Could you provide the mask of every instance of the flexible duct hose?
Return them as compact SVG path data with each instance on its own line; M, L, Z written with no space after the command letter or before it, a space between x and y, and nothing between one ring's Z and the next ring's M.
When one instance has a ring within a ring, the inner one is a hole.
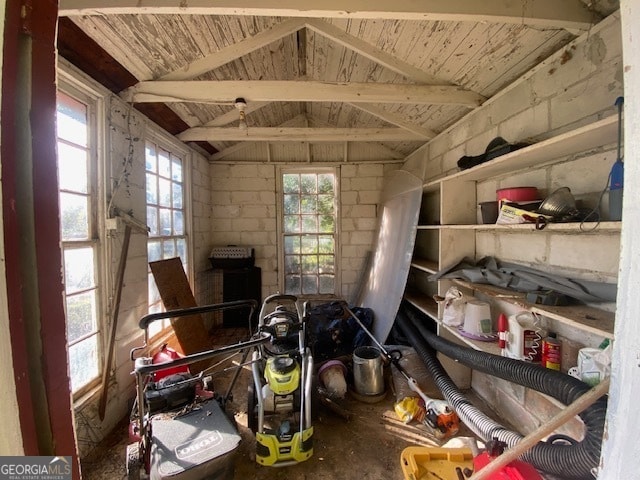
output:
M478 351L452 343L426 330L424 321L407 308L401 308L397 318L397 324L424 362L444 396L468 427L484 440L497 438L511 447L521 441L522 435L508 430L481 412L466 399L447 374L435 355L435 349L471 368L533 389L551 396L568 405L590 389L588 385L564 374L528 363ZM606 400L602 398L579 415L586 426L583 441L567 445L540 442L521 457L541 470L568 479L593 479L592 469L597 468L599 462L606 410Z

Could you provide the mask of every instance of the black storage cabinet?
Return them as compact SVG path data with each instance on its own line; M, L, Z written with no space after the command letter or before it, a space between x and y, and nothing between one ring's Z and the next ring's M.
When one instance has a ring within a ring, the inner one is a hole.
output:
M253 332L257 326L257 320L261 303L261 268L253 266L245 268L223 269L223 284L222 288L223 302L250 299L255 299L258 303L258 307L250 320L251 324L247 324L248 313L243 309L235 309L223 311L223 327L248 327Z

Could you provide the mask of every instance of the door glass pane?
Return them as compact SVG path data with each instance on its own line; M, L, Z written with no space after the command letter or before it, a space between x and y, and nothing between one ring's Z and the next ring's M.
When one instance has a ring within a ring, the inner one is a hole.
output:
M60 197L61 225L61 230L62 240L85 240L89 239L89 217L88 213L89 205L87 196L61 192Z
M98 340L96 334L76 344L69 347L70 369L72 389L76 391L87 384L99 375Z
M67 328L67 341L70 343L74 342L80 338L97 330L96 307L96 291L92 290L76 295L68 296L66 300Z

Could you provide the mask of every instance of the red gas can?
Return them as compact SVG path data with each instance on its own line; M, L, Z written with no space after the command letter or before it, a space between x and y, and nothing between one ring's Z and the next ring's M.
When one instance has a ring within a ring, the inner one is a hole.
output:
M487 477L490 480L544 480L537 471L531 464L519 460L515 460ZM473 459L475 473L479 471L504 451L506 444L495 439L486 443L487 450Z
M152 364L158 364L182 358L180 354L166 344L163 344L161 348L152 358ZM156 382L167 376L178 373L189 373L188 365L182 366L172 367L158 371L154 373L154 379Z

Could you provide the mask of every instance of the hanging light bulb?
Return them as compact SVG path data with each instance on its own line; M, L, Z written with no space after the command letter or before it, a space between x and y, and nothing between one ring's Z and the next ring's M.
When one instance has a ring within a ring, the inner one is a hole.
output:
M246 120L246 115L245 111L247 104L243 98L237 98L235 101L235 106L239 112L239 121L238 125L239 129L243 131L247 131L248 127Z

